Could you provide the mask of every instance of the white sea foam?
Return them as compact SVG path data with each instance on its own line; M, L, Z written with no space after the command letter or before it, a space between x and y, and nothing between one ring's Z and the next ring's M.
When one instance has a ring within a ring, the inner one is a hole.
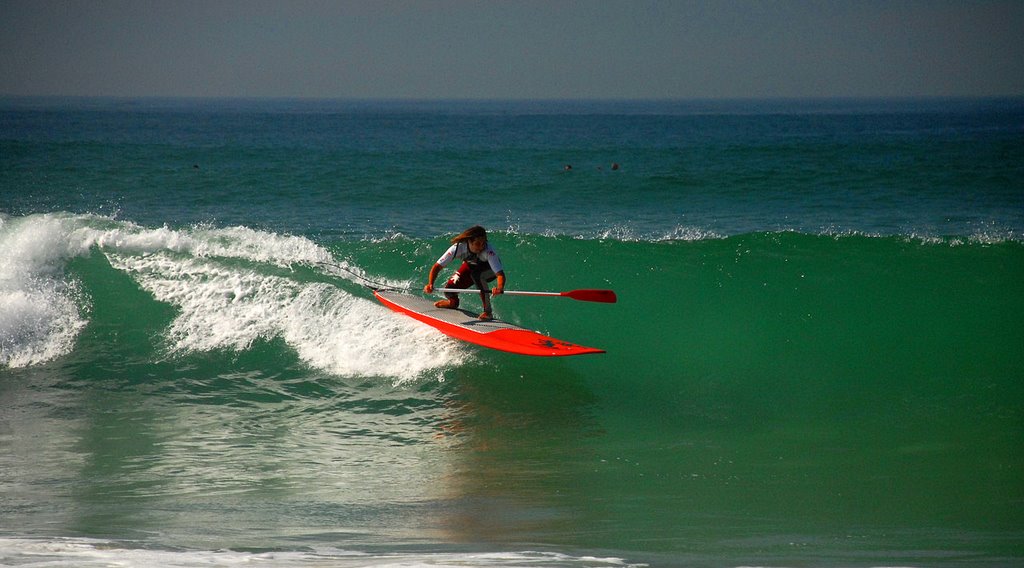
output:
M238 258L284 266L296 263L311 263L331 261L332 257L328 251L307 238L259 231L246 227L213 228L199 227L188 230L176 230L166 227L151 229L125 222L113 227L97 228L88 225L78 228L70 237L70 246L81 253L94 246L106 251L145 253L168 251L202 257Z
M43 216L34 218L8 219L0 226L0 347L0 365L12 368L23 367L48 361L70 352L80 331L87 323L88 302L81 293L77 282L65 277L62 269L68 254L67 246L68 222L62 217Z
M575 556L556 552L493 552L367 553L324 547L309 551L286 551L252 552L225 550L190 550L135 547L98 539L68 538L37 539L0 537L0 563L25 567L71 567L82 568L115 566L127 568L144 567L197 567L270 566L281 568L316 566L339 568L364 568L518 567L567 568L581 566L594 568L609 567L640 567L646 564L633 564L616 557Z
M370 298L358 297L327 283L304 283L279 275L265 267L313 266L332 276L359 282L365 277L361 268L333 259L330 252L307 238L254 230L246 227L176 229L147 227L90 215L48 214L5 220L0 227L0 249L6 252L0 260L0 366L17 367L45 362L70 352L81 329L87 324L88 301L77 282L63 275L67 260L99 250L115 269L125 272L158 300L176 306L180 311L165 333L168 350L172 355L221 350L244 350L261 340L281 339L294 349L301 360L312 367L347 376L391 376L403 381L444 366L450 360L464 354L456 344L442 339L412 321L396 317ZM393 287L402 283L384 281Z
M595 230L587 230L564 232L552 229L548 229L540 232L542 236L552 238L566 237L581 240L637 242L690 241L713 240L727 238L722 234L710 230L692 226L678 225L667 231L647 232L639 231L627 224L618 224ZM517 226L510 226L507 230L509 234L526 237L529 233L523 231Z
M170 350L176 354L220 350L245 350L258 340L283 339L306 364L333 373L352 376L387 376L410 379L427 370L440 367L454 355L455 346L426 332L412 321L394 317L383 307L367 299L357 297L325 283L303 284L282 277L226 267L212 260L189 257L184 258L161 253L144 256L131 256L110 253L108 258L114 267L131 275L158 300L177 306L181 310L166 332Z

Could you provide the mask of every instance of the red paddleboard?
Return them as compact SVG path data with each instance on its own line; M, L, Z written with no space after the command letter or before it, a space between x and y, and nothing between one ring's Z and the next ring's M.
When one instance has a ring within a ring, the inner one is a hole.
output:
M603 350L574 344L547 336L500 320L479 320L477 315L464 310L436 308L433 300L397 292L378 291L373 292L380 302L394 311L405 314L431 326L445 334L458 339L489 348L518 354L536 356L566 356L606 352Z

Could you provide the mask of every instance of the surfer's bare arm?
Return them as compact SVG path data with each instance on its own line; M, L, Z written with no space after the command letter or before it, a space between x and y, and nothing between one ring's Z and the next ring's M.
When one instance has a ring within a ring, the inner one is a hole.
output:
M495 288L491 291L494 296L502 294L505 286L505 275L504 271L500 271L496 274L497 280L497 284Z
M431 268L428 278L428 283L424 287L424 292L429 294L433 292L434 287L434 283L436 279L438 274L442 268L440 264L435 263ZM499 286L501 285L500 283L503 282L503 275L501 280L499 280Z

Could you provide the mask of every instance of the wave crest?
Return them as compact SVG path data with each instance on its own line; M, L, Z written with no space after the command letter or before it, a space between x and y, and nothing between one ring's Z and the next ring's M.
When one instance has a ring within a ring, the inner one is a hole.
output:
M324 279L362 282L364 270L334 258L328 250L303 236L280 235L244 227L149 228L96 215L45 214L5 220L0 225L0 248L8 252L0 262L0 366L22 367L50 361L71 352L79 334L89 321L90 301L81 283L68 274L68 261L99 251L114 269L126 274L157 301L175 306L179 312L163 334L168 354L176 356L220 350L245 350L262 340L283 339L304 363L332 374L351 376L389 376L403 382L444 366L448 361L463 354L458 345L429 333L413 322L395 317L371 299L355 295ZM295 266L303 266L321 281L310 282L294 276Z

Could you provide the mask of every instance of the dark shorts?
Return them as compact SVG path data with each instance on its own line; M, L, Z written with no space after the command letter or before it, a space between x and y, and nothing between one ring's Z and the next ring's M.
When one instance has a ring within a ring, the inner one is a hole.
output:
M481 291L481 297L485 311L490 312L490 294L485 292L490 288L485 284L496 280L496 274L486 265L473 269L475 268L464 261L459 268L445 284L445 288L466 289L475 283ZM453 306L457 306L459 302L459 294L453 293L446 293L445 296L452 301Z

